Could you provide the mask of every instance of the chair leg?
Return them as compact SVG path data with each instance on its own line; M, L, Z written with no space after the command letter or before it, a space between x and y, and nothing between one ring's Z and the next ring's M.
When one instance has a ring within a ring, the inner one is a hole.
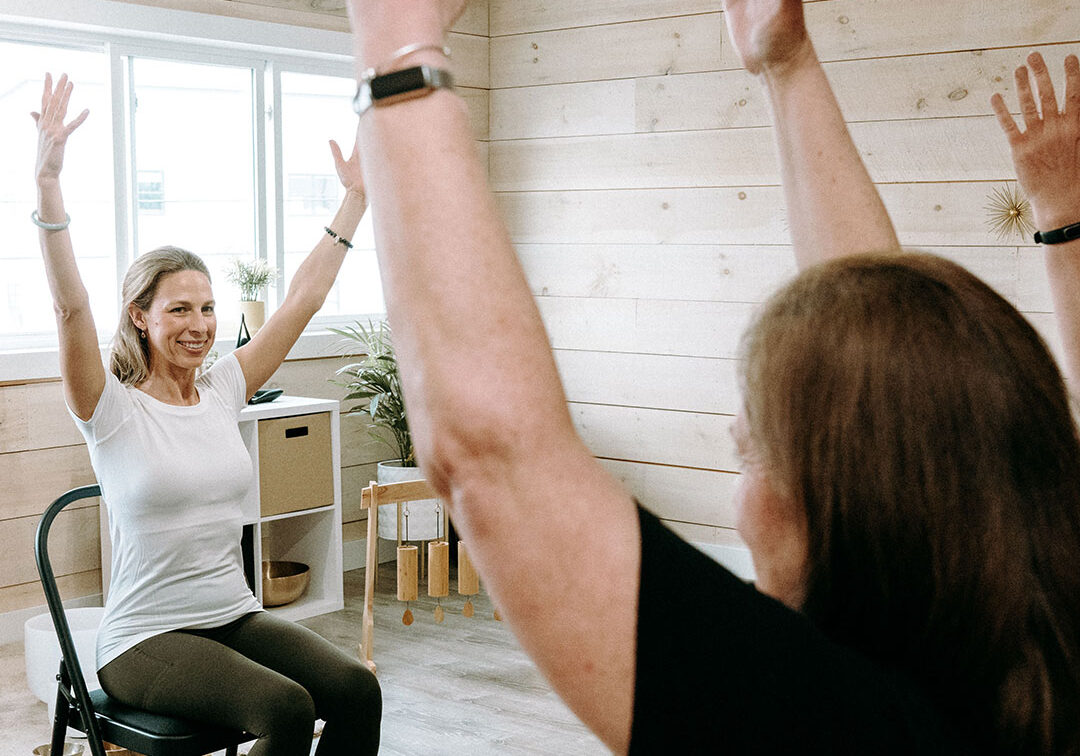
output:
M237 744L231 744L226 750L226 756L237 756L237 751L238 747Z
M66 690L68 682L66 678L66 671L62 660L57 678L57 692L54 712L51 745L51 753L63 754L63 746L66 736L69 719L69 705Z

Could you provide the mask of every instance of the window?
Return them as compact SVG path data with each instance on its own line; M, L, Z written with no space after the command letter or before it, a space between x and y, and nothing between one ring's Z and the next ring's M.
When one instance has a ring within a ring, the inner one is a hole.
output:
M170 179L169 196L160 203L161 210L144 209L140 200L132 229L136 254L167 245L182 247L199 255L210 267L222 339L229 335L224 329L239 321L239 295L225 279L224 269L233 257L252 258L256 256L255 144L253 131L254 73L252 68L133 58L131 67L134 98L134 163L138 176L142 165L161 166Z
M137 206L140 213L149 213L160 214L164 212L164 172L157 170L137 170Z
M121 277L134 256L161 245L176 245L200 254L211 269L219 315L219 337L227 342L238 323L238 294L224 278L223 268L233 257L264 258L280 270L279 286L271 286L269 306L276 307L301 261L323 235L344 195L326 142L332 137L349 153L357 124L349 103L354 90L347 36L318 31L276 30L275 25L246 22L251 28L229 27L245 44L222 39L219 18L133 6L118 10L114 29L104 29L88 9L83 28L60 31L45 21L15 24L0 21L0 133L8 146L0 163L0 216L7 234L0 254L0 352L55 345L55 324L35 228L28 219L36 204L33 181L37 131L27 113L40 107L44 71L69 72L76 86L69 117L88 107L92 114L67 145L63 181L73 243L103 342L116 327ZM383 312L370 218L364 218L338 282L316 322L337 323ZM183 38L172 28L181 17L181 32L193 31ZM123 26L126 14L139 19L130 28Z
M0 163L0 223L4 230L4 242L0 247L0 349L39 346L56 342L54 317L35 226L29 221L36 204L34 176L38 134L29 113L40 109L45 71L52 71L57 78L62 71L78 72L78 90L68 109L73 115L88 107L92 114L70 140L65 154L64 189L66 209L72 219L71 232L80 269L87 289L93 293L91 301L98 330L103 336L115 329L117 279L112 201L113 196L109 107L106 89L107 59L102 51L70 50L0 40L0 138L5 147Z
M283 72L281 76L283 161L286 175L290 177L289 196L283 219L284 241L284 269L286 280L290 280L300 263L322 235L343 197L343 189L337 178L327 139L334 138L347 158L354 144L357 121L350 107L356 83L350 78L290 72ZM370 214L367 213L353 237L354 248L349 251L337 280L318 316L320 320L341 320L342 316L380 313L384 309ZM309 201L295 201L291 192L294 180L305 176L315 180L330 177L330 181L313 181L308 185ZM317 210L309 209L317 190L322 207ZM322 140L315 136L329 132Z
M286 215L324 215L335 211L338 203L337 178L331 174L290 174L287 179L286 200Z

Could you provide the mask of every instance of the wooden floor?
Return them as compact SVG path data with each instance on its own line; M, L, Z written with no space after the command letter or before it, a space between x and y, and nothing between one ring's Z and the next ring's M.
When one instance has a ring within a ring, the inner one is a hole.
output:
M380 590L377 596L374 652L384 699L381 753L391 755L461 754L471 756L490 754L535 754L582 755L607 753L604 747L565 707L522 651L504 623L493 620L491 604L483 594L474 600L476 611L472 619L461 616L463 598L453 593L443 602L445 621L438 625L432 616L436 601L424 597L411 605L415 620L409 628L400 623L403 607L393 598L394 565L379 570ZM0 645L0 756L30 756L33 747L48 741L47 709L26 688L21 644ZM351 653L356 653L360 630L363 598L363 569L345 573L346 609L302 622Z

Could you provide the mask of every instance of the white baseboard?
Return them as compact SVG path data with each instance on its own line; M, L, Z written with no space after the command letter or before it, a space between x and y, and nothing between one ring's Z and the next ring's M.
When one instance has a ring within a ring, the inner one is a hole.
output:
M35 616L48 612L48 607L44 605L5 613L0 613L0 645L10 643L23 642L25 622ZM102 607L102 595L99 593L88 596L74 598L63 602L66 608L89 607Z

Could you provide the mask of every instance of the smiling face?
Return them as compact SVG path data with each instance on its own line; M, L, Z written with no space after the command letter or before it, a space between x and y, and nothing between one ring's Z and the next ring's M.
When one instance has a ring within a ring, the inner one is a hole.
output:
M128 312L136 328L145 333L150 349L150 373L164 369L194 370L201 366L213 344L217 324L210 281L204 273L194 270L185 270L164 275L159 279L154 298L146 311L132 304Z

